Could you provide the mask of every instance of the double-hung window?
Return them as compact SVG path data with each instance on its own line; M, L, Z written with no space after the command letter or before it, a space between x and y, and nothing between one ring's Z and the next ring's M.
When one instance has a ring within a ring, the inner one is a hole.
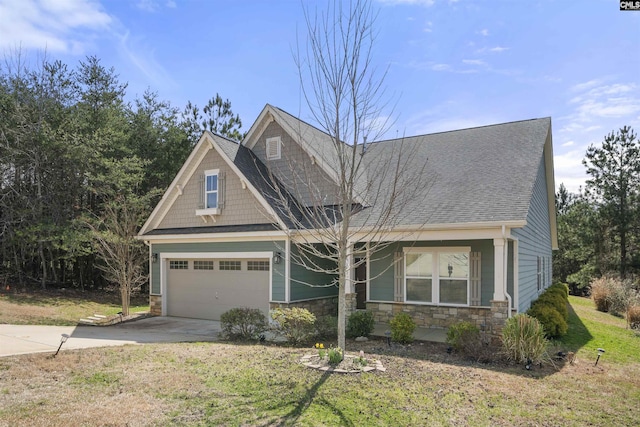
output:
M218 209L218 171L216 170L205 172L205 209Z
M470 248L463 248L454 247L450 248L404 248L405 296L405 301L409 302L439 304L460 305L469 305L469 288Z
M218 169L214 169L204 171L204 174L201 178L201 183L200 192L201 190L200 208L196 210L196 215L205 216L210 216L219 215L222 207L222 178Z

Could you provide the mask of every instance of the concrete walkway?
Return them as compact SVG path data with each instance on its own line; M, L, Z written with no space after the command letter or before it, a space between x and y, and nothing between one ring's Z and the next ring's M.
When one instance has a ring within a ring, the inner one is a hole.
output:
M49 326L27 325L12 325L0 324L0 357L14 355L44 352L54 353L60 345L62 334L66 334L70 336L63 345L62 350L145 343L215 341L220 331L220 323L215 321L169 317L153 317L110 326Z
M425 328L417 327L413 334L414 339L422 341L439 342L443 343L447 341L446 340L447 329L433 328ZM374 329L373 336L377 336L386 337L388 332L390 335L390 325L385 323L376 323Z

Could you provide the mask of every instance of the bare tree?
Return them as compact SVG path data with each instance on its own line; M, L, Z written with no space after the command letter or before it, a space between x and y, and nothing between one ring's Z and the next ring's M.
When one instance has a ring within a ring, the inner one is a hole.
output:
M140 226L140 222L145 218L146 214L145 204L131 197L119 195L105 202L104 211L101 217L96 224L90 224L95 240L96 251L103 263L96 266L104 273L105 279L118 287L120 292L122 307L122 315L129 316L130 296L137 290L149 279L144 267L148 260L148 251L146 251L143 243L135 238Z
M351 278L354 271L364 260L355 261L354 251L367 251L371 255L402 237L396 232L410 214L411 203L424 198L429 187L425 177L425 162L419 163L412 157L417 141L396 140L391 143L366 143L377 139L390 127L389 114L383 114L388 107L382 85L386 73L377 73L372 64L372 50L375 39L374 23L376 16L369 1L350 1L344 9L342 2L333 2L326 12L311 14L305 9L308 38L306 51L299 50L296 59L304 98L319 129L283 116L294 126L298 141L306 145L312 154L306 157L293 155L279 164L269 163L269 176L273 191L271 196L288 223L288 232L294 247L290 255L293 262L303 266L309 271L331 275L335 278L328 286L338 286L338 345L345 349L345 332L348 294L353 294ZM425 221L424 215L416 218Z

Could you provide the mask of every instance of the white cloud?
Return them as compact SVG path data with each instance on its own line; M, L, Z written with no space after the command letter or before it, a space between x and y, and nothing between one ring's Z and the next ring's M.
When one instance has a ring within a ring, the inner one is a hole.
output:
M579 191L580 187L584 187L586 178L585 168L582 162L586 150L578 149L574 149L561 154L554 155L555 184L557 188L562 182L569 191L575 193Z
M465 64L469 65L486 66L487 64L485 61L477 59L464 59L461 61Z
M24 0L18 1L0 0L0 49L9 49L18 48L48 50L46 51L79 54L83 53L93 36L97 33L108 30L113 21L112 17L104 12L100 4L91 0Z
M495 46L497 47L490 48L489 51L492 52L497 52L499 53L507 50L510 48L499 46Z
M431 33L433 30L432 25L433 27L433 23L430 21L428 21L425 25L424 29L423 27L423 32L426 32Z
M478 34L479 34L486 37L487 36L489 35L489 30L487 29L483 29L478 32Z
M566 142L560 145L563 147L569 147L575 145L575 142L571 140Z

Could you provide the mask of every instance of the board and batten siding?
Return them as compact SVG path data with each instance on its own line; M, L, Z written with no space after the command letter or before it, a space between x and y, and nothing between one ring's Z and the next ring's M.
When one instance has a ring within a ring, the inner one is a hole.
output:
M217 252L281 252L285 245L284 241L254 241L250 242L214 242L192 243L172 243L152 244L151 249L152 253L194 253ZM272 301L279 302L285 301L285 279L286 259L279 264L272 264ZM160 261L152 263L151 274L151 294L160 294Z
M368 299L372 301L389 302L394 302L394 268L392 264L394 260L394 253L401 252L403 247L451 247L466 246L471 247L471 252L481 252L481 306L490 306L490 302L493 297L494 277L494 249L492 240L457 240L455 241L436 241L432 242L422 241L413 243L409 242L399 242L391 245L371 255L372 262L369 267L370 278Z
M292 302L338 295L338 287L333 285L336 275L313 271L310 270L292 260L290 270L290 300ZM335 268L335 264L333 264L331 260L314 258L312 262L319 266L323 266L329 269ZM295 245L291 245L291 251L294 256L299 252Z
M518 238L519 280L519 291L518 312L525 312L531 304L539 295L537 283L538 256L545 257L545 263L548 263L546 283L550 284L552 275L551 262L552 257L551 234L544 159L541 158L535 183L533 188L531 200L527 216L527 223L523 228L512 230L512 234Z
M202 208L203 194L202 179L205 171L218 169L220 173L224 175L224 183L223 196L224 206L220 214L216 216L215 226L257 224L268 223L272 221L258 201L247 187L243 189L241 180L215 149L210 149L205 155L200 164L196 166L195 171L183 188L182 195L179 195L160 223L156 228L174 228L212 226L210 219L206 224L201 217L196 215L196 210Z

